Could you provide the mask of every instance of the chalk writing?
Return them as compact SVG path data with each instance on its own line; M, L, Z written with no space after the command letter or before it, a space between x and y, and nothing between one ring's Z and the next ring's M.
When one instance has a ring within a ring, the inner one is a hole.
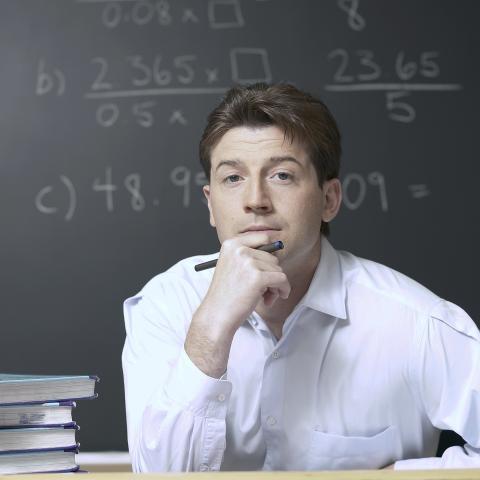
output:
M359 31L363 30L366 26L366 22L364 18L358 13L359 7L359 0L338 0L337 4L343 11L347 13L347 22L350 28L355 31Z
M106 166L102 175L94 178L91 184L91 192L103 200L106 213L113 213L117 206L117 196L128 194L131 212L140 213L152 207L156 208L165 203L165 190L158 192L145 192L142 186L142 174L138 172L131 173L122 178L115 178L112 166ZM341 178L343 194L343 205L347 210L355 211L362 207L369 196L373 195L381 212L387 213L390 209L385 175L379 171L373 171L368 173L349 172ZM35 206L39 213L47 215L59 215L66 221L71 221L77 208L77 193L72 180L64 174L58 176L59 181L40 188L34 199ZM201 202L206 205L206 200L201 190L203 186L207 184L207 179L203 170L196 170L184 165L179 165L171 169L168 176L169 182L174 188L168 195L169 201L178 202L182 207L187 209ZM408 196L416 201L432 195L426 183L407 185ZM62 184L65 195L52 195ZM84 191L83 197L89 193ZM120 204L125 205L124 201Z
M109 29L114 29L120 26L121 24L132 23L137 26L141 27L149 24L155 21L158 25L165 26L169 26L173 20L170 11L170 4L164 0L160 0L155 2L145 1L139 1L133 2L129 5L115 1L107 2L102 11L101 16L102 24Z
M65 221L69 221L72 219L76 209L77 203L77 199L75 187L69 178L63 174L59 176L61 182L66 189L68 195L66 204L67 206L64 217ZM40 190L35 197L35 205L38 211L45 214L49 215L58 213L58 207L47 204L49 197L53 190L52 185L47 185Z
M89 91L83 95L86 100L110 100L95 105L95 120L100 127L109 128L119 124L120 119L129 120L144 128L151 128L155 123L155 112L157 102L150 100L134 103L130 105L119 104L114 100L141 97L199 95L220 95L225 93L229 87L213 85L219 82L220 77L225 78L230 77L234 83L272 82L272 73L267 50L263 48L254 48L234 47L229 50L230 73L222 72L218 66L204 65L196 54L190 53L167 59L160 52L147 58L145 55L135 54L122 58L123 65L118 65L118 60L111 69L112 60L97 55L89 61L93 67L92 81ZM188 120L180 108L174 108L167 120L169 124L183 126L188 125ZM111 72L120 70L128 73L117 80ZM127 88L119 88L120 81Z
M90 4L102 4L100 15L101 24L108 30L113 30L129 24L142 27L154 24L164 27L168 27L176 23L185 24L197 24L201 22L200 17L192 6L182 8L181 13L173 11L172 6L178 8L178 3L164 0L77 0L77 3ZM214 30L220 30L241 28L245 26L245 19L242 12L240 0L211 0L207 2L195 3L195 8L206 8L205 16L208 20L208 26Z
M37 74L37 78L35 91L36 95L42 96L50 93L57 96L61 96L65 94L66 86L66 78L64 73L59 68L52 68L51 70L47 70L45 59L40 59L38 63Z
M409 185L408 187L410 191L413 198L416 199L420 199L430 195L430 192L426 184L416 184L412 185Z
M337 67L333 74L333 83L325 86L326 90L334 92L358 92L381 91L385 92L385 106L388 117L392 120L404 123L412 123L416 117L416 110L406 99L413 91L436 92L456 91L463 89L462 85L455 83L432 83L418 82L425 79L429 80L438 78L440 74L440 67L438 62L439 52L433 51L421 52L418 56L418 60L408 60L405 51L399 51L395 56L393 67L395 74L399 81L385 83L380 80L389 76L389 72L384 69L375 58L374 52L370 50L356 50L353 55L345 49L338 48L331 51L327 56L328 60L337 62ZM410 82L416 78L416 82Z
M210 28L215 29L220 29L239 28L244 26L245 24L244 18L242 14L239 0L209 0L208 5L208 19Z
M112 168L107 166L105 173L105 180L101 181L98 177L93 182L92 187L93 191L98 192L105 192L106 207L108 212L114 212L114 200L113 193L119 188L114 184L112 182Z

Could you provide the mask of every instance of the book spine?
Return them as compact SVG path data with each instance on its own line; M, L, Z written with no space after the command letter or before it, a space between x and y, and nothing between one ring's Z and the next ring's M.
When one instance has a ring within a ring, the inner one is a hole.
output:
M93 396L80 397L76 397L65 399L53 399L37 401L14 402L12 403L1 403L0 401L0 406L12 406L19 405L17 406L30 405L39 405L47 403L55 403L66 402L67 404L74 403L79 400L88 400L95 399L99 396L96 392Z
M71 451L69 452L75 451L77 454L81 443L76 443L76 444L64 446L63 447L32 449L24 449L14 450L0 451L0 456L5 455L15 454L44 452L63 451Z
M56 424L39 424L29 425L25 424L15 425L0 426L0 430L10 430L27 429L36 430L34 429L57 428L73 428L80 431L80 427L76 424L77 423L73 421L68 423Z

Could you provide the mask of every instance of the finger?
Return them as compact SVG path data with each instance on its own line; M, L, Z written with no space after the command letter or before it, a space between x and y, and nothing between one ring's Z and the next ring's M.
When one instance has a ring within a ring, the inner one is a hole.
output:
M283 270L278 264L266 261L255 259L249 259L250 265L251 263L251 268L264 272L282 272Z
M282 299L286 299L289 296L291 289L288 279L285 273L281 272L262 272L261 281L265 287L278 289L279 294Z
M248 232L248 234L238 236L228 239L223 242L222 246L226 245L227 246L233 245L235 247L240 245L255 249L255 248L272 243L270 239L270 235L261 231L256 232Z
M252 249L252 251L248 253L254 258L259 260L262 261L274 264L279 264L279 259L275 255L276 252L271 253L260 250L254 249Z
M267 307L271 307L276 301L279 297L279 290L270 288L264 293L263 297L264 303Z

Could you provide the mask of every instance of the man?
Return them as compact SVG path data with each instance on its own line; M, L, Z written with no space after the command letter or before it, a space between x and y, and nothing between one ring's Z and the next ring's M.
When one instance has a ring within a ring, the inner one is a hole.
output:
M328 224L335 218L342 200L339 180L340 136L335 121L323 103L290 85L257 85L234 88L210 115L200 145L200 158L209 181L203 190L208 201L211 225L216 228L221 247L217 268L195 273L194 266L218 255L189 257L151 280L139 294L125 301L126 342L123 355L129 447L135 471L257 470L304 470L386 468L480 467L480 333L466 313L407 277L384 266L335 250L327 240ZM441 458L434 458L440 429L453 429L468 442L464 447L450 447ZM256 248L281 239L286 248L271 254Z

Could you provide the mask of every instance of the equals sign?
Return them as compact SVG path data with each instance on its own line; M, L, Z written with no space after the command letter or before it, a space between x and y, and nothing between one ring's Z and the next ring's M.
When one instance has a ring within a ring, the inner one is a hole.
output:
M425 184L419 184L415 185L409 185L409 189L414 199L418 199L423 198L431 194L430 193L430 192Z

